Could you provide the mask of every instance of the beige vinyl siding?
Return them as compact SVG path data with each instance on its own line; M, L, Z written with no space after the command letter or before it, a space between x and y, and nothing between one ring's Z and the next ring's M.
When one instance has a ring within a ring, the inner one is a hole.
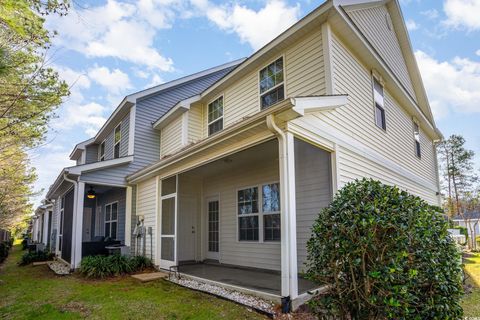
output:
M407 114L390 95L387 87L385 91L386 132L375 125L372 86L370 71L356 59L348 49L334 36L332 40L332 57L334 80L334 89L336 94L348 94L348 104L333 111L315 114L316 122L315 126L337 130L347 135L353 139L415 174L427 180L432 184L436 184L435 164L432 140L422 133L422 158L418 159L415 154L414 149L413 128L412 117Z
M437 197L434 190L430 190L406 178L394 171L388 169L381 165L343 147L339 147L338 165L339 181L339 186L340 188L347 183L359 178L368 177L381 181L386 184L398 186L400 189L405 190L412 194L417 195L421 197L430 203L435 205L439 205Z
M157 195L156 192L157 188L156 183L156 178L152 178L143 182L142 182L137 185L137 196L136 194L137 204L136 211L137 215L143 215L144 219L144 225L147 231L149 227L152 227L153 243L153 247L151 249L149 235L147 241L143 244L141 244L139 249L144 247L145 243L145 254L150 258L150 252L153 252L153 260L156 264L160 263L156 260L156 240L154 240L158 238L156 227L156 200Z
M201 104L195 104L190 107L188 118L188 142L193 143L198 141L202 139L203 131L203 124L202 119L203 115L202 111L203 109Z
M325 80L321 28L319 27L317 31L308 34L297 41L290 46L283 52L284 62L284 69L286 93L286 98L298 96L325 94ZM268 61L230 86L224 92L224 128L236 123L256 113L260 112L259 99L259 92L258 73L261 68L283 55L280 52L277 56L273 57ZM207 110L209 101L204 101L203 121L204 125L203 132L205 138L208 135L207 130Z
M384 4L379 6L354 10L348 12L349 15L375 49L385 61L389 67L396 75L402 84L412 97L416 100L415 93L413 87L405 61L397 36L393 28L388 10ZM387 18L390 22L391 30L387 27Z
M161 130L160 139L160 156L163 157L174 153L179 150L182 146L182 115L180 115Z
M325 79L324 64L322 42L321 29L318 27L318 31L307 35L294 45L287 49L285 55L285 60L286 96L290 97L312 95L320 95L325 94Z
M238 225L237 202L237 191L242 188L279 181L279 174L278 161L272 159L256 165L237 169L225 175L221 175L205 179L203 187L205 198L211 196L219 196L220 206L220 250L219 255L221 263L243 266L261 268L275 270L280 270L281 265L280 258L280 242L268 242L262 243L258 242L238 241L237 231ZM258 220L262 219L262 215L260 215Z

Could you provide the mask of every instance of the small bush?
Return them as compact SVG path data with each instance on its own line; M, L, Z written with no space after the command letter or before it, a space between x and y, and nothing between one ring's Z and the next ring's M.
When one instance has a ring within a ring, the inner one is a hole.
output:
M34 262L38 262L45 261L53 260L54 254L46 250L47 251L30 252L26 252L26 253L22 255L19 265L24 266Z
M142 257L132 257L130 258L116 254L115 255L105 256L97 255L99 256L88 256L82 259L80 269L81 274L88 278L103 278L136 272L152 266L151 262L148 258Z
M24 238L21 243L22 247L22 250L26 250L28 247L28 238Z
M462 274L460 254L454 242L448 235L446 221L440 213L440 209L429 205L423 200L395 187L384 185L377 181L365 179L348 184L339 191L331 204L320 213L312 229L312 236L308 243L308 277L319 284L330 285L329 293L314 298L311 302L311 307L318 316L345 319L461 319L463 312L459 302L462 296Z

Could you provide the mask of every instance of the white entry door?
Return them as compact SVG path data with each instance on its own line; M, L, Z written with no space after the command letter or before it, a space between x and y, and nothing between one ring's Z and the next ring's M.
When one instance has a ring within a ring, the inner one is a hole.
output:
M168 269L172 266L177 265L177 189L177 176L175 176L161 181L160 213L160 267L164 269Z
M206 202L207 204L207 251L207 258L210 259L219 260L219 245L220 211L219 202L218 198L208 198Z

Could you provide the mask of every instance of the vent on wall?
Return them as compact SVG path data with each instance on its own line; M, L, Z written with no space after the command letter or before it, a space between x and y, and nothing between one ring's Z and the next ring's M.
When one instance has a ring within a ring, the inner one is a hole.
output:
M386 12L385 17L386 23L388 30L392 31L393 28L391 18L389 14L387 13Z

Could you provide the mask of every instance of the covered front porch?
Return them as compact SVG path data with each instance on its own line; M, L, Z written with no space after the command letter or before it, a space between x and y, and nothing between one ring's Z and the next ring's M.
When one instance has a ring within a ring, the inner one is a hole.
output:
M315 288L314 284L304 279L301 274L306 270L307 249L306 244L310 236L310 229L319 211L330 202L332 195L332 180L331 153L291 135L290 174L285 174L281 172L285 161L278 139L274 137L206 163L159 179L158 227L159 233L156 263L163 269L177 269L183 275L201 279L262 296L266 296L277 301L282 297L289 297L293 300ZM290 185L286 191L285 185Z

